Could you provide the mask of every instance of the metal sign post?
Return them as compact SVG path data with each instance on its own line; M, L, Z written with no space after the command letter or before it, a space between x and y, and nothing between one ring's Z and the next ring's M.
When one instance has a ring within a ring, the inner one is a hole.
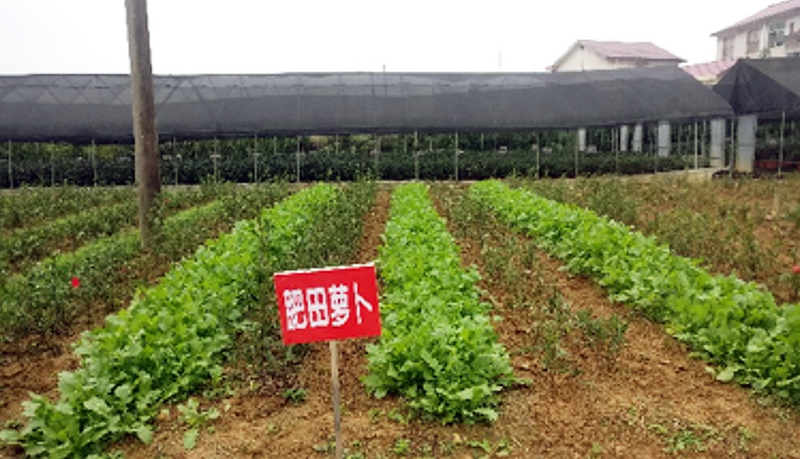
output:
M300 174L301 173L300 168L300 138L298 135L297 139L296 160L296 182L299 183L301 179Z
M458 132L455 133L455 137L454 162L454 175L456 183L459 179L458 162L459 151Z
M338 341L332 340L329 344L331 356L331 374L332 396L334 415L334 426L336 446L335 453L336 459L343 459L343 445L341 425L341 404L340 387L338 365Z
M213 162L214 178L214 182L218 182L218 161L221 157L219 154L215 153L210 156Z
M419 154L420 156L418 137L418 133L419 132L415 131L414 136L414 150L415 172L415 180L419 182Z
M9 188L12 189L14 188L13 176L12 155L12 143L10 139L8 142L8 172L9 184Z

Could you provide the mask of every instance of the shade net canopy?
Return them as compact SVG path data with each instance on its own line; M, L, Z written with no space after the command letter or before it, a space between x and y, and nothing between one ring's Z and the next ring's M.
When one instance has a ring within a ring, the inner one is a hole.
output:
M691 120L730 115L730 106L720 97L674 65L651 68L567 73L324 73L302 74L163 76L153 77L159 135L163 138L186 139L251 136L368 133L447 132L483 132L607 126L663 120ZM37 75L0 77L0 141L132 142L130 79L128 75Z
M784 113L794 118L800 118L800 59L782 58L740 60L724 74L713 90L727 101L737 115L756 114L762 115L766 118L779 117Z

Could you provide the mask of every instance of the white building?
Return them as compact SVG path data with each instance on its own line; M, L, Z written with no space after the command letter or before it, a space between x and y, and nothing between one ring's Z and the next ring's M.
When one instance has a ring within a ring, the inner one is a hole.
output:
M735 60L741 58L781 57L800 57L800 0L790 0L774 4L755 14L713 34L717 39L717 60Z
M629 68L649 67L661 65L677 65L686 61L649 42L634 43L579 40L569 48L567 52L558 59L549 69L554 72L582 71L587 70L603 70Z

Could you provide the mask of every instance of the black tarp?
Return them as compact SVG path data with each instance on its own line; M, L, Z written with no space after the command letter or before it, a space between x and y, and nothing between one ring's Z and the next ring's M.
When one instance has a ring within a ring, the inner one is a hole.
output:
M192 139L218 137L352 133L465 132L594 127L663 120L684 121L730 115L730 105L676 66L649 68L568 73L338 73L246 75L157 76L154 81L158 128L161 138ZM36 75L0 77L0 141L130 142L132 138L129 80L128 75Z
M713 89L730 104L736 115L755 114L762 115L767 118L780 116L785 111L788 117L796 118L800 117L800 59L788 58L772 58L768 59L741 59L727 71Z

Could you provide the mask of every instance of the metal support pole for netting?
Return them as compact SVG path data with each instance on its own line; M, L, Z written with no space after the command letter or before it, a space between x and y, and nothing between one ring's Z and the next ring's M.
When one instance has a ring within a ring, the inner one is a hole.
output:
M782 113L782 119L780 131L780 145L779 154L778 171L778 175L782 175L782 169L784 158L784 132L785 130L786 114L784 110Z
M54 172L53 153L51 148L50 162L51 176L51 187L55 186L54 185ZM37 157L39 157L40 149L40 145L41 145L38 141L36 145L37 146L36 151L37 149Z
M8 142L8 170L9 184L9 188L12 189L14 188L13 177L12 154L12 143L10 139Z
M735 164L735 156L736 152L735 143L735 118L733 115L731 118L730 141L730 153L729 172L729 176L732 176Z
M376 179L380 179L379 166L380 168L379 162L379 158L381 150L381 139L380 137L376 132L375 137L374 162L374 167Z
M620 128L612 128L611 132L612 142L612 146L615 156L615 170L618 175L619 172L619 153L621 148L619 144L621 132Z
M579 177L578 176L579 166L579 152L581 145L580 138L581 138L580 134L581 130L579 130L579 134L578 135L579 139L576 143L575 156L575 162L574 166L575 178ZM585 143L585 130L583 130L583 137Z
M176 148L175 144L176 142L174 136L171 140L171 150L173 157L174 162L175 160L175 186L179 185L179 176L180 164L182 160L182 157L180 153L176 152Z
M539 134L537 131L536 136L536 176L537 180L540 179L540 154L541 150Z
M454 157L454 173L456 183L459 179L458 162L459 151L458 132L456 132L454 138L455 138Z
M260 154L258 151L258 139L256 134L254 137L254 184L257 184L259 180L258 179L258 156L259 158Z
M218 183L218 167L217 162L220 157L218 153L218 141L215 137L214 142L214 146L213 153L211 156L213 163L214 177L214 181Z
M93 186L97 186L98 182L97 166L96 161L96 146L95 141L96 140L92 139L91 148L91 163L93 170Z
M415 173L415 180L419 181L419 153L418 133L416 130L414 133L414 151Z
M694 124L694 168L695 170L699 169L699 154L698 131L698 125L696 121Z
M296 182L300 184L300 136L298 136L296 141L297 145L296 154Z

